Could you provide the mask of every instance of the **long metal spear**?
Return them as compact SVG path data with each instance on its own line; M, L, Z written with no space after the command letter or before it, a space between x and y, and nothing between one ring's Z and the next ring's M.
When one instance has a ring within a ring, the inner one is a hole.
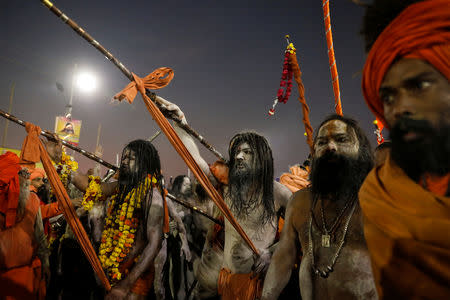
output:
M79 35L88 42L99 51L122 72L130 81L134 81L132 73L115 57L105 48L88 33L75 22L66 15L63 12L53 5L53 3L48 0L40 0L44 5L59 18L70 27ZM181 121L173 117L169 117L173 120L178 123L179 127L183 128L187 132L192 136L199 140L202 144L222 161L227 161L221 153L220 153L210 144L198 133L187 124L182 124ZM147 90L146 93L149 98L158 105L159 109L167 116L167 110L165 106L156 100L156 94Z
M51 140L54 140L59 141L65 146L85 156L90 159L95 161L101 164L110 169L117 171L118 169L119 168L107 162L90 152L84 150L69 143L68 142L58 138L50 132L42 129L40 134ZM25 121L21 120L14 116L2 110L0 110L0 115L20 125L25 127Z

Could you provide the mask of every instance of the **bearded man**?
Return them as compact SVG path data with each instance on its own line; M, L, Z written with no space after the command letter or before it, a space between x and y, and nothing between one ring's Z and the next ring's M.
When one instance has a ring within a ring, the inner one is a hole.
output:
M375 115L390 131L392 145L390 153L384 162L370 173L360 191L360 199L364 217L365 234L372 261L374 275L380 297L384 299L450 299L450 191L449 187L450 171L450 8L448 0L406 1L383 1L377 0L367 9L363 27L363 32L369 52L363 72L363 89L365 100Z
M286 220L278 247L273 256L265 281L262 299L277 299L288 282L301 247L303 253L299 273L301 297L304 300L319 299L376 299L377 295L372 275L369 255L364 239L361 209L358 204L358 191L363 181L373 165L373 160L369 141L363 131L353 119L337 115L331 115L322 122L318 129L315 139L312 165L310 177L311 187L296 192L287 209Z
M47 243L41 217L39 200L35 194L30 192L29 187L30 183L29 179L30 175L26 169L21 169L18 156L10 151L0 156L0 299L10 300L17 299L45 299L45 282L50 277Z
M280 208L285 207L292 193L283 185L273 180L273 163L272 152L266 138L254 132L245 132L237 134L231 139L229 146L229 160L227 164L217 163L210 168L206 162L200 155L199 151L192 138L178 126L174 126L177 133L198 164L209 178L214 186L221 185L225 202L231 209L233 215L254 244L260 254L256 259L251 250L237 232L226 219L225 224L225 236L222 267L218 279L218 292L222 299L254 299L260 296L262 284L273 251L273 247L277 233L277 222L276 213ZM183 122L187 122L183 112L175 105L159 97L160 101ZM217 278L217 274L212 270L209 280ZM197 278L200 282L202 278Z
M136 140L129 143L123 150L118 181L98 184L103 196L110 198L99 250L99 258L106 273L112 285L112 290L107 294L105 299L145 299L152 286L154 277L154 260L160 249L163 236L163 223L168 225L168 215L166 211L162 194L160 158L157 151L151 143L143 140ZM74 172L71 177L72 183L81 190L95 192L96 188L90 189L96 185L94 178ZM58 159L52 156L54 162Z

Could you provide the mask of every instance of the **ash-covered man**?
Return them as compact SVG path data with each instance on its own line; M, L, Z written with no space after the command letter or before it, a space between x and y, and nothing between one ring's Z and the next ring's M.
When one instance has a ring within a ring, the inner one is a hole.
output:
M196 161L214 185L221 183L224 199L236 219L260 253L260 257L255 257L250 249L241 237L228 221L225 221L225 237L224 252L222 268L218 277L218 292L222 299L254 299L260 296L264 275L270 261L277 232L277 222L276 213L279 208L285 207L292 193L284 186L273 180L273 163L272 152L266 138L254 132L245 132L237 134L231 139L229 146L229 162L225 165L215 164L210 168L200 155L199 151L192 138L181 127L175 126L176 131ZM186 122L183 112L175 105L159 97L158 98L163 104L183 122ZM218 274L211 274L210 279L216 279Z
M390 131L391 149L385 160L369 174L360 191L360 201L364 216L364 230L371 258L376 285L381 299L450 299L450 7L449 0L429 0L425 1L411 0L376 0L367 9L363 24L363 32L369 52L363 72L363 91L366 102L376 116Z
M118 182L100 183L91 177L77 173L72 174L72 183L78 188L91 196L83 200L85 207L95 200L100 190L104 197L110 197L99 252L99 259L112 285L112 290L106 295L106 299L144 299L150 291L154 278L154 260L160 248L163 235L163 223L168 226L168 215L165 210L163 200L161 186L162 175L159 156L157 151L151 143L143 140L136 140L129 143L123 150ZM50 155L53 151L47 147ZM54 161L58 161L57 157L52 157Z
M285 223L279 244L273 256L265 281L262 299L277 299L289 280L294 265L300 248L304 250L299 272L301 296L302 300L320 299L376 299L377 295L371 269L370 260L363 233L362 215L358 202L358 190L373 165L373 160L369 142L365 134L355 121L349 118L333 115L325 119L319 127L314 142L314 152L310 178L312 186L295 193L287 209Z

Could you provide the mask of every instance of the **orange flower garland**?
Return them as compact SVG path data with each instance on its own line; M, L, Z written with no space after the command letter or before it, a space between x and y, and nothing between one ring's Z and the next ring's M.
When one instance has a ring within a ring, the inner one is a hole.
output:
M83 197L82 204L83 208L87 211L91 210L94 204L95 203L101 200L104 200L100 185L101 181L100 177L96 176L89 175L89 183L88 188L87 188Z
M139 225L139 219L135 211L142 207L142 203L150 187L150 184L155 185L157 180L149 175L145 179L138 187L131 190L120 205L120 209L114 209L117 198L117 193L111 197L111 201L109 205L104 228L102 233L101 244L99 250L99 258L103 268L110 279L112 286L121 280L123 275L119 270L120 263L123 262L131 250L135 240L135 235Z

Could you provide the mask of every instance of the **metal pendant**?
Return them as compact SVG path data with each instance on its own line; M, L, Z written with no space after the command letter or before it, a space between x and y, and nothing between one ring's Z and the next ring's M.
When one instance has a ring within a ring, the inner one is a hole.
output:
M328 247L326 248L330 247L330 235L328 234L323 234L322 237L321 241L322 247Z

